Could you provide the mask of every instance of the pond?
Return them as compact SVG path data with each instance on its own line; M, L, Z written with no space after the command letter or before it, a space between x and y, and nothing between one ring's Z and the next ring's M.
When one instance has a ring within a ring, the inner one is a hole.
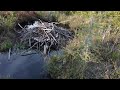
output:
M42 54L38 53L28 55L24 56L22 56L18 54L12 54L10 60L8 58L8 53L3 53L1 54L0 55L0 78L3 79L51 79L47 70L47 60L45 60L44 56ZM51 56L58 54L56 55L60 54L59 55L63 52L61 51L54 51L50 53L50 57Z

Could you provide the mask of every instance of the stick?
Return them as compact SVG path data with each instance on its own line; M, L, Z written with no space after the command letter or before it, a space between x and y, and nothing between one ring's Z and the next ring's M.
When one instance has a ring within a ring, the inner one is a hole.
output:
M57 43L59 43L57 41L51 33L50 34Z
M29 37L29 45L31 48L31 39Z
M61 34L67 37L72 38L72 36L69 36L57 31L57 33Z
M40 21L41 24L43 22L39 19L37 19Z
M33 43L35 44L29 48L28 49L28 50L32 48L37 44L40 42L35 42L37 43Z
M9 50L8 56L8 60L10 60L10 55L11 57L10 53L11 55L11 47Z
M35 44L34 42L34 45L29 48L25 51L22 53L24 53L35 46L36 44L40 42L36 42Z
M47 53L48 46L46 45L44 45L44 54L48 54Z
M17 24L22 28L20 29L24 29L19 23Z
M50 41L50 38L46 32L47 31L44 31L48 38Z

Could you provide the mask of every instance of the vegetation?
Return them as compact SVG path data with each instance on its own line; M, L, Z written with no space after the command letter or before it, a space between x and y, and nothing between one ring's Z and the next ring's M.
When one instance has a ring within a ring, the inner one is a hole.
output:
M119 31L120 25L119 23L120 17L119 18L120 13L118 12L97 12L90 11L86 12L76 12L71 15L67 16L64 14L65 16L62 18L67 17L70 21L67 22L72 30L74 30L75 34L75 38L64 48L65 54L61 57L51 58L49 66L49 70L53 78L71 79L80 78L86 78L86 73L89 77L90 78L107 78L105 79L114 78L118 78L120 77L118 73L116 72L119 72L119 66L116 64L119 62L120 58L120 52L119 48L120 44L119 38L120 36L120 29ZM96 70L100 72L99 69L99 64L102 64L104 68L102 70L101 74L98 75L96 72ZM93 71L88 72L88 68L89 69L89 71L93 64L89 62L93 62L96 66L93 67ZM61 63L58 62L64 62L66 59L65 66ZM69 70L73 69L72 73L69 73L68 69ZM111 70L109 66L111 66L112 69ZM78 75L79 72L82 75ZM76 62L77 60L77 64L76 66ZM99 76L95 76L96 74ZM79 65L80 69L78 67ZM87 69L87 74L86 72ZM84 61L84 65L83 63Z
M0 49L2 51L3 51L7 50L12 47L12 45L11 41L7 40L5 40L2 44L1 42Z
M12 41L16 34L14 33L14 29L13 29L16 23L20 21L25 20L24 18L26 17L26 21L28 17L34 19L36 18L34 17L40 17L45 20L52 21L57 21L61 23L75 33L74 39L70 41L68 45L65 47L63 47L64 53L62 56L53 56L49 61L48 66L48 70L52 78L59 79L78 79L91 78L95 78L100 79L98 78L109 79L120 78L120 64L119 66L120 60L120 12L118 11L55 11L51 12L37 11L33 13L34 12L20 12L12 11L8 13L2 12L0 12L0 51L3 51L8 49L12 47L13 42ZM11 40L6 40L4 39L8 38ZM10 35L13 34L15 35Z

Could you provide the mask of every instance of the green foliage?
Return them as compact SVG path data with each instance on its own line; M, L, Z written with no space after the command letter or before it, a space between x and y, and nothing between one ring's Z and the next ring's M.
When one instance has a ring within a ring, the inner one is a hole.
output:
M69 20L68 23L71 29L73 29L75 33L75 37L69 44L65 49L66 55L62 55L64 56L57 58L56 56L55 60L51 60L50 66L53 67L55 66L57 69L54 68L50 69L50 72L53 77L56 78L61 77L59 78L70 78L71 73L69 73L69 71L70 70L73 69L74 75L72 72L72 75L75 76L71 78L78 78L78 76L80 75L75 74L77 70L82 71L76 68L79 67L75 64L72 63L74 62L81 63L81 61L88 62L90 61L97 62L105 64L107 62L114 62L114 63L120 60L120 50L119 52L120 44L120 31L119 33L120 25L119 21L120 19L120 12L114 11L116 12L110 11L104 11L106 12L98 11L99 12L93 11L77 11L72 14L69 14L69 16L65 14L62 17L64 21L64 17L65 18ZM110 73L114 75L110 75L113 79L115 75L119 76L119 75L115 68L113 69L114 73ZM64 67L63 64L61 63L57 64L59 61L62 62L65 60L68 60ZM67 67L67 69L65 68L68 64L70 67ZM63 12L66 13L70 13L68 12ZM55 71L54 73L51 71ZM81 74L80 76L79 78L81 78ZM82 69L83 71L85 70L83 69ZM114 66L113 63L112 65ZM61 68L58 67L60 66ZM54 66L53 64L54 62ZM72 68L74 67L74 69ZM61 20L62 22L62 19ZM80 65L81 67L81 64ZM73 67L72 66L73 64ZM64 71L65 70L67 71ZM54 76L55 75L57 76ZM65 76L66 74L66 77Z
M0 21L2 24L3 25L9 29L13 29L14 23L15 25L16 18L14 14L15 13L12 13L6 17L0 16Z
M50 74L52 78L61 79L83 79L83 73L85 66L85 61L81 60L80 56L77 54L74 55L68 54L67 53L65 54L61 57L57 56L52 57L48 65L50 67L48 67Z
M111 55L114 60L120 59L120 52L112 52Z
M0 47L0 51L5 51L11 48L12 46L12 42L8 39L9 40L5 40L5 41L1 43Z

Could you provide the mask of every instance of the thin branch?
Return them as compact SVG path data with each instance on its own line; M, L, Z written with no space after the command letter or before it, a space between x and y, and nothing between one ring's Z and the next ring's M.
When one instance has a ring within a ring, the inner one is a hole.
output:
M21 29L24 29L19 23L18 24Z
M11 47L9 50L8 56L8 60L10 60L11 54Z

